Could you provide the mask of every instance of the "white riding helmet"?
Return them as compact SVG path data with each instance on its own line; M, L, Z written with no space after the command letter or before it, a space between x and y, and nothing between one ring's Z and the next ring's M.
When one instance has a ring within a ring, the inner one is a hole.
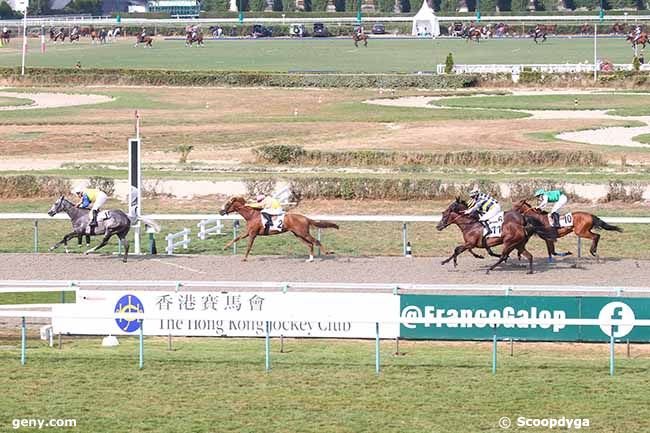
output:
M72 192L75 194L78 194L83 192L84 188L82 185L77 185L73 188Z
M258 203L263 201L266 197L265 194L259 194L256 196L256 200Z
M470 196L471 197L479 196L480 192L479 188L475 188L471 190L469 194Z

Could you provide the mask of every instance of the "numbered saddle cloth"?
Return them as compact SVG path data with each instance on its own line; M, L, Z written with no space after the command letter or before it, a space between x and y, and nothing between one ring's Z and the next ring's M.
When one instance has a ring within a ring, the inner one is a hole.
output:
M573 221L572 214L568 213L564 215L561 215L559 219L560 227L561 228L569 227L573 227ZM554 223L552 216L551 215L551 214L548 215L549 223L552 227Z
M501 211L489 220L488 219L488 224L490 228L491 233L488 237L500 237L502 233L502 228L504 217L504 213L505 212ZM483 233L484 237L487 233L487 230L484 228Z
M284 227L284 220L285 214L283 213L279 215L270 215L272 219L272 224L270 228L271 231L283 231ZM266 216L262 215L261 216L261 220L263 225L265 226L267 222Z

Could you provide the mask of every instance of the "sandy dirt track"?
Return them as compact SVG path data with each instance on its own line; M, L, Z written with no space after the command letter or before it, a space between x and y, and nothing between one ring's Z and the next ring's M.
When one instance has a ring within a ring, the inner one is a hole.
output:
M645 261L608 259L598 265L593 259L583 260L580 268L572 268L576 258L565 258L552 265L548 265L541 259L535 261L535 275L526 275L523 262L518 262L514 256L510 263L486 276L485 270L488 265L494 263L494 259L479 260L462 255L455 271L452 265L440 266L440 258L369 257L329 257L306 264L303 258L290 258L271 256L254 256L247 262L241 262L241 256L154 256L132 257L128 264L123 264L117 257L109 255L84 256L79 254L1 254L0 259L0 279L89 280L185 280L330 282L428 284L494 284L619 286L647 287L650 276L650 263Z

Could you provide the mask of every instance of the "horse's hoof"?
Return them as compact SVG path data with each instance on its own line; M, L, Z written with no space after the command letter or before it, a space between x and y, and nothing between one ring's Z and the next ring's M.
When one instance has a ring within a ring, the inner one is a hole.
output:
M548 257L547 259L547 263L549 264L553 264L554 262L553 258L552 257Z
M487 270L486 273L487 276L490 272L490 270Z
M533 271L528 271L527 274L530 275L534 273Z
M310 256L306 261L306 263L309 263L314 261L314 260L313 256Z
M448 262L445 260L441 262L441 266L442 264L443 266L447 264Z
M244 262L247 262L247 259L245 258L240 261Z

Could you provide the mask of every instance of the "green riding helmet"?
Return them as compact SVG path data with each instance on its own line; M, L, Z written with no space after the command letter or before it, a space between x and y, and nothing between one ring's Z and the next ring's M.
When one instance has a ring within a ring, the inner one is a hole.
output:
M537 197L543 195L545 192L545 190L541 188L539 189L538 189L534 192L534 196Z

